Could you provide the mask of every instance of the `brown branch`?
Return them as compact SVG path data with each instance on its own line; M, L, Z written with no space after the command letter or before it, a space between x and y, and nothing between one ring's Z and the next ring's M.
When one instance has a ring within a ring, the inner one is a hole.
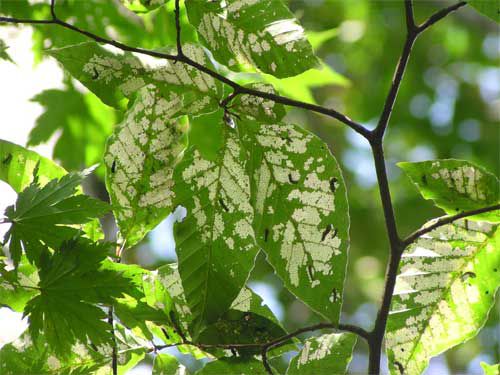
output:
M421 33L439 21L447 16L451 13L456 11L467 4L466 0L460 2L453 5L443 9L437 12L428 18L424 23L419 26L418 27L418 32Z
M458 214L450 216L446 216L439 218L432 224L428 226L422 228L416 231L406 238L403 242L405 248L414 242L419 238L424 235L440 227L453 222L460 219L471 216L479 214L493 211L500 210L500 204L490 206L478 209L467 211L462 212Z
M79 28L73 25L61 20L57 16L52 20L34 20L20 19L8 17L0 17L0 22L18 24L40 24L57 25L72 30L100 43L111 45L124 51L133 52L159 58L187 64L225 84L242 94L246 94L274 101L276 103L312 111L321 114L331 117L343 123L367 139L370 137L371 133L367 128L351 119L347 116L333 109L292 99L279 95L265 92L243 86L237 83L184 55L173 55L131 46L125 44L114 40L108 39ZM178 39L180 39L180 21L177 21L179 25Z
M111 331L113 344L112 353L112 374L114 375L118 375L118 364L117 349L117 345L114 326L113 310L113 306L109 306L108 315L108 323L111 327Z
M179 5L180 0L175 0L175 19L176 35L176 39L177 55L180 56L184 56L184 54L182 50L181 35L180 13L180 3Z

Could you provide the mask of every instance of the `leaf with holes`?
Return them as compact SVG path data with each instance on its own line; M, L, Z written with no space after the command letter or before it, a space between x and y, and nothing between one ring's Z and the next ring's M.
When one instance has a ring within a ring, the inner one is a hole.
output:
M121 235L129 247L137 243L172 211L173 197L173 168L179 155L185 147L185 125L178 118L183 105L175 94L170 97L164 97L159 90L150 84L140 90L138 96L130 109L125 115L123 122L117 126L113 134L108 140L104 159L106 167L106 184L112 203L115 207L115 215Z
M341 334L325 334L317 337L313 337L306 340L302 349L290 362L286 375L313 374L346 374L348 366L352 358L352 354L356 341L356 335L349 333L343 333Z
M283 1L279 0L266 1L262 0L224 0L209 1L187 0L186 5L188 16L191 23L197 29L201 39L214 55L215 59L224 64L233 70L257 69L265 73L271 74L279 78L294 76L316 66L318 62L309 43L306 38L303 29Z
M214 322L228 309L243 287L252 268L257 251L252 223L253 219L253 209L250 203L250 181L245 169L247 156L234 129L224 125L222 132L223 143L213 158L206 158L195 145L189 148L174 172L175 203L188 209L186 218L175 226L176 249L179 261L179 270L187 301L193 316L193 331L195 336L205 324Z
M483 168L467 161L455 160L440 160L411 163L410 162L398 163L399 167L403 169L417 187L420 192L425 199L432 199L438 207L442 208L447 214L456 214L462 211L472 210L482 208L499 203L499 182L497 178ZM483 220L496 223L500 222L500 211L497 210L469 217L470 219Z
M500 233L495 225L489 223L461 220L432 231L405 250L400 267L387 326L386 347L392 374L405 374L412 375L422 373L428 365L431 358L475 336L485 323L489 312L494 303L495 293L500 284L500 256L499 247Z
M249 167L252 178L252 203L255 210L254 226L259 244L266 253L269 261L288 289L313 309L333 322L338 322L341 305L349 239L348 235L349 221L346 191L341 172L336 161L325 144L320 139L298 126L285 124L263 125L247 121L240 124L240 131L243 135L243 141L251 157Z
M236 112L237 117L241 115L249 119L254 119L263 122L276 122L282 120L286 113L286 109L283 105L276 103L272 100L245 94L237 95L230 104L230 112ZM276 93L272 85L261 83L247 85L247 87L267 93L272 94L276 94Z
M175 101L184 103L184 111L193 114L210 110L218 105L218 98L221 91L221 84L210 76L184 63L174 63L165 59L155 58L143 55L136 55L110 48L105 49L95 42L89 42L48 51L47 53L56 58L71 75L78 80L101 99L105 103L120 109L124 107L123 98L130 98L138 91L147 85L153 85L163 92L164 98L169 99L176 93ZM193 44L185 44L183 48L185 55L202 65L210 67L210 62L205 52L200 46ZM172 49L166 49L167 53Z

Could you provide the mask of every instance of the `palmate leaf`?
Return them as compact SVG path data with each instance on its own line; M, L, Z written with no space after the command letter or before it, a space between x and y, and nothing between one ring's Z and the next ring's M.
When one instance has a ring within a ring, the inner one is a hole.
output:
M282 78L296 75L316 66L318 61L314 54L311 46L305 37L303 29L282 0L252 0L248 1L232 0L201 1L197 0L186 0L186 6L189 19L192 25L197 29L201 39L213 54L216 60L226 65L233 70L241 70L252 68Z
M177 361L176 357L166 354L157 354L154 360L152 375L189 375L189 371L182 365Z
M213 159L205 157L194 145L189 148L174 172L175 203L184 206L187 210L187 216L183 221L175 225L176 250L179 262L179 270L187 301L193 316L193 332L198 333L203 326L216 320L228 309L245 283L252 268L257 251L252 223L253 219L253 210L250 200L250 181L245 169L247 155L239 140L235 129L225 125L222 130L223 143Z
M500 364L498 364L490 365L484 362L481 362L480 364L484 372L484 375L496 375L500 373Z
M91 198L85 195L74 195L81 182L91 170L64 175L60 180L56 179L52 180L41 188L35 180L19 194L15 204L8 207L5 212L6 220L12 224L5 236L5 242L10 240L10 253L16 267L18 265L23 249L31 263L38 263L40 257L46 246L54 248L60 246L62 242L79 234L79 229L61 224L85 224L94 218L102 216L110 209L106 203Z
M44 185L54 178L60 178L67 173L64 169L49 159L43 157L38 154L23 147L4 140L0 140L0 179L10 185L15 192L20 192L30 185L33 180L33 175L37 166L36 175L40 184Z
M477 209L499 203L499 182L497 178L483 168L467 161L447 159L412 163L407 162L398 164L415 184L422 195L426 199L432 199L438 207L442 208L447 214L455 214L463 211ZM483 220L496 223L500 222L500 211L497 210L469 217L470 219Z
M252 204L255 210L254 226L259 244L266 253L268 260L289 290L316 311L333 322L338 322L342 298L343 286L349 240L348 235L349 221L346 191L341 173L337 163L325 144L318 138L298 126L278 123L273 125L262 125L249 121L244 121L239 128L246 148L251 158L249 164L250 173L252 177Z
M47 254L42 261L38 272L40 281L37 286L39 293L27 303L24 314L29 316L29 329L34 342L43 333L45 339L57 357L67 358L71 352L71 347L78 342L90 342L95 345L111 345L110 325L103 320L108 316L97 304L105 304L110 305L118 298L125 294L136 295L136 291L141 279L139 267L116 264L106 260L107 255L112 251L112 244L104 243L98 245L83 237L64 243L62 247L52 254Z
M49 350L44 335L39 336L35 342L26 330L20 338L0 349L0 372L4 375L32 374L45 375L111 374L112 370L112 364L111 347L84 344L79 342L72 346L68 358L57 357L53 352ZM119 324L115 329L117 341L118 374L123 375L144 357L147 349L144 344L133 339Z
M356 335L349 333L341 334L327 334L320 336L307 339L301 351L291 360L286 375L313 374L333 374L338 375L347 373L347 368L352 358L352 354L356 341Z
M392 375L402 373L410 375L422 373L428 365L430 358L475 336L487 320L488 313L494 303L495 293L500 284L500 251L498 253L500 236L497 226L490 223L461 220L434 230L418 240L404 252L388 321L386 346Z
M9 62L14 63L14 62L8 53L7 50L9 48L1 38L0 40L0 60L4 60Z

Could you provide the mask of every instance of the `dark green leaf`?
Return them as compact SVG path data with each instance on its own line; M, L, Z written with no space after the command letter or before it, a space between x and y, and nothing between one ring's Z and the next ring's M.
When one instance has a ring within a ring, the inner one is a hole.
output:
M38 284L39 280L36 268L23 257L16 270L11 270L9 266L0 258L0 305L8 306L15 311L22 312L26 304L32 297L38 293L36 288Z
M265 370L262 362L251 358L238 358L225 358L208 363L200 370L195 374L198 375L265 375L269 374Z
M479 12L485 15L500 24L500 3L496 0L470 0L467 2Z

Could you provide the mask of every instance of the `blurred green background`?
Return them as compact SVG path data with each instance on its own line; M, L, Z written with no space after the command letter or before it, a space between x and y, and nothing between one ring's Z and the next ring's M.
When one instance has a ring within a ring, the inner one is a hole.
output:
M400 234L408 234L429 219L444 214L421 197L395 165L400 161L417 161L438 158L456 158L474 161L498 175L500 165L498 152L500 109L500 39L498 25L467 7L439 23L421 36L415 46L393 114L385 141L387 164ZM280 81L272 80L283 94L334 108L369 127L376 125L405 39L404 6L401 0L289 0L290 7L307 31L317 53L326 64L323 70L308 72L298 77ZM371 154L367 142L337 121L293 108L287 117L325 139L342 167L349 193L351 224L351 249L344 295L343 320L370 329L381 297L388 247ZM54 146L54 155L67 169L80 169L100 161L106 139L122 115L101 104L67 76L62 88L39 95L35 98L45 109L27 143L34 146L59 137ZM173 0L164 7L144 15L137 15L119 6L117 1L60 0L58 4L58 15L85 29L145 48L159 48L174 42ZM427 374L481 374L479 362L500 363L500 303L496 303L486 326L478 336L432 361ZM284 289L263 256L259 257L249 285L262 295L287 328L292 329L320 321L309 309ZM174 245L171 236L172 218L161 224L141 245L126 251L125 261L139 263L152 268L175 259ZM42 50L85 41L81 36L60 28L37 27L33 37L35 63L44 59ZM47 18L50 13L46 4L29 5L25 0L0 0L0 13L21 17ZM415 17L421 22L438 9L454 3L448 1L416 0ZM359 341L350 371L355 374L366 371L367 347ZM103 170L88 182L87 191L106 200L106 194L102 180ZM183 24L183 41L196 39L193 30ZM113 238L115 229L109 217L106 221L109 237Z

